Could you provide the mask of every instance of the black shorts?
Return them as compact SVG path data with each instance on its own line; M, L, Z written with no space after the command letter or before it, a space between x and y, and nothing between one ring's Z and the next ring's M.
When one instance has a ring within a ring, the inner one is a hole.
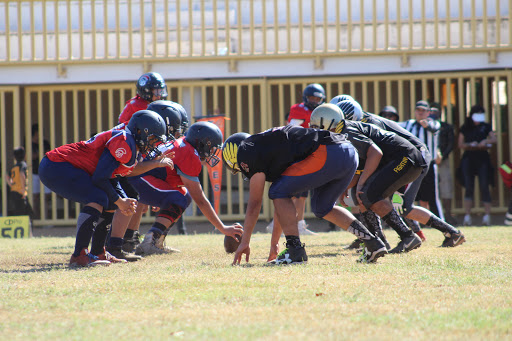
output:
M433 164L431 164L427 173L423 179L419 189L416 196L416 200L421 201L425 201L429 202L431 201L435 201L436 197L436 189L435 172L435 168Z
M8 198L8 216L23 216L28 215L32 220L33 216L33 211L27 197L23 198L23 196L19 193L14 191L10 191Z
M415 180L421 173L422 167L413 165L407 157L402 157L392 161L377 170L366 182L362 189L363 194L360 195L362 201L365 207L368 209L375 203L391 196L396 191L407 184Z

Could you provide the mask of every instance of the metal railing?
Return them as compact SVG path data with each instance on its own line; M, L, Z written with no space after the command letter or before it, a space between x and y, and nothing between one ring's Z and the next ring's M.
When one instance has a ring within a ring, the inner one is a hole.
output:
M486 51L493 55L498 52L512 50L512 26L510 22L511 1L500 0L373 0L369 1L349 0L150 0L1 0L0 5L0 65L21 64L49 64L124 62L147 62L186 60L229 60L294 57L303 58L349 55L390 54L405 55L423 53Z
M486 108L486 121L491 122L498 135L498 143L492 150L492 158L495 168L512 158L512 139L509 133L512 129L512 70L490 71L359 76L344 76L301 79L295 78L173 81L169 89L169 98L183 104L191 118L208 115L225 114L227 118L225 136L241 131L256 133L271 127L284 124L286 114L292 105L302 101L302 90L308 83L319 82L325 87L328 98L344 93L350 94L360 102L365 110L378 113L384 105L395 105L402 121L414 117L414 103L422 98L440 103L443 109L443 118L454 126L457 134L472 104L480 103ZM16 145L26 145L30 178L33 165L32 159L31 128L34 123L38 124L39 138L35 143L41 147L45 138L52 148L68 143L87 139L94 133L111 128L117 121L118 116L128 99L135 95L134 85L129 82L108 84L44 85L21 87L0 87L0 155L2 174L6 174L12 164L12 150ZM220 218L228 220L241 220L244 216L248 187L241 177L223 172ZM75 223L79 205L60 198L53 194L46 198L41 194L38 199L39 218L35 221L35 225L71 225ZM510 194L503 185L495 169L496 185L492 192L494 213L506 212ZM454 182L455 195L452 212L459 214L463 212L463 188ZM449 158L453 172L458 166L462 153L456 148ZM186 216L187 220L205 220L193 204ZM271 219L272 213L270 202L266 196L261 219ZM1 212L6 216L7 202L6 186L2 186L2 199ZM203 171L202 183L208 197L210 193L208 175ZM476 212L483 211L476 191ZM29 200L34 204L33 188L29 188ZM42 159L44 151L40 149L36 159ZM312 214L308 203L306 215L311 218ZM144 221L148 222L153 218L146 216Z

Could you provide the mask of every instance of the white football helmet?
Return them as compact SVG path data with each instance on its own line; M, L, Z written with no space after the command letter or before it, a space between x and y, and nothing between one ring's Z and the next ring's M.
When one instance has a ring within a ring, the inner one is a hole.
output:
M344 114L342 110L337 106L331 103L327 103L319 106L312 112L310 119L310 128L317 128L327 130L335 129L339 122L344 119Z

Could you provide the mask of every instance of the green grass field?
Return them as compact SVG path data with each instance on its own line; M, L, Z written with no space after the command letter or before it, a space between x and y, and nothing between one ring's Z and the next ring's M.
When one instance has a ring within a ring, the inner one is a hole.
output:
M0 239L0 339L5 340L53 340L144 339L291 340L413 340L512 340L512 228L499 226L488 228L463 228L468 241L460 247L449 249L439 248L443 238L437 230L426 230L427 242L419 249L404 255L388 255L375 264L358 264L358 254L342 248L354 239L346 232L322 233L318 236L303 237L309 257L309 264L289 267L265 267L270 234L257 234L253 237L251 262L247 266L231 267L232 257L223 251L223 235L209 234L168 237L168 245L181 249L183 253L148 257L139 262L76 270L67 267L75 238L36 238L21 240ZM392 231L385 230L393 247L398 240Z

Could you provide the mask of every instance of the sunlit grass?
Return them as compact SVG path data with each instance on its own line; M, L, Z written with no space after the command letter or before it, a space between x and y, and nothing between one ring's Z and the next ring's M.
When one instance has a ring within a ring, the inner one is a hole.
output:
M357 253L342 248L353 240L347 232L326 233L303 237L309 257L309 265L286 267L270 267L265 265L269 241L269 234L256 234L253 238L250 265L231 267L232 257L223 251L223 235L210 234L168 237L168 244L183 251L179 254L147 257L141 262L77 270L66 267L74 244L74 238L35 238L24 240L0 239L0 335L3 340L20 339L40 340L109 339L116 337L135 340L179 338L188 339L348 339L470 339L512 339L512 253L511 249L512 229L504 227L463 229L469 242L452 249L438 248L444 238L437 230L426 230L427 242L419 249L405 255L389 255L370 265L356 263ZM392 231L386 232L393 247L398 240Z

